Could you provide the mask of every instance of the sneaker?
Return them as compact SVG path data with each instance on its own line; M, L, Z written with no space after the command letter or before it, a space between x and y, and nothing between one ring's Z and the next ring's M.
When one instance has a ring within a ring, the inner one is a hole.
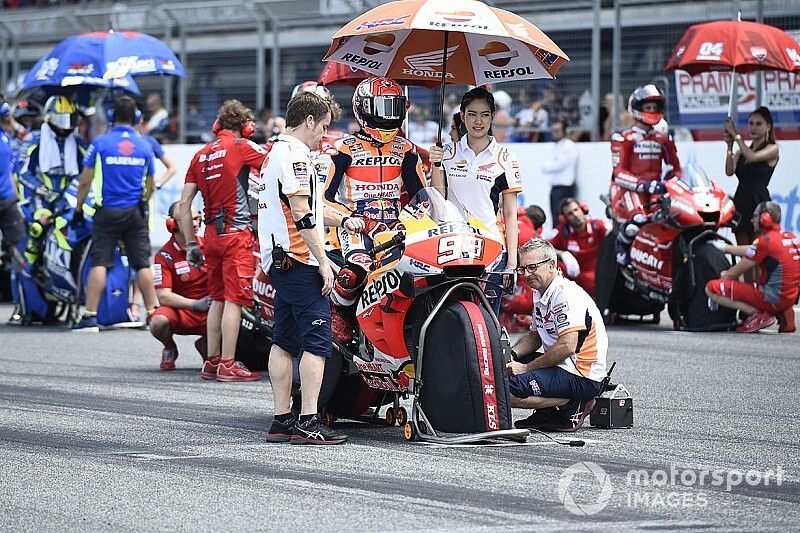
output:
M165 347L162 351L160 366L160 370L165 371L170 371L175 369L175 361L178 357L178 352L177 348L169 349Z
M204 363L201 372L201 378L207 380L215 380L217 377L217 372L221 358L220 354L207 359Z
M82 315L80 319L72 324L71 328L73 332L90 332L94 333L99 332L99 327L96 315L92 316Z
M534 429L542 431L575 432L581 427L584 420L595 406L595 399L583 400L585 401L573 400L562 406L555 408L559 414L555 414L552 421L530 426Z
M737 332L744 333L753 333L777 323L775 317L764 312L758 311L749 316L739 328L737 328Z
M258 381L261 377L260 373L250 371L244 364L239 361L229 361L231 364L226 364L227 362L220 361L217 367L216 381L221 382L237 382Z
M776 316L777 321L779 325L779 333L793 333L796 329L795 320L795 316L793 306L790 306Z
M346 344L352 341L354 336L352 323L349 318L342 315L342 312L334 307L331 314L332 330L334 340L335 340L341 344Z
M524 419L519 420L513 423L516 429L525 429L534 428L540 425L553 422L554 418L559 412L554 406L550 408L540 409L534 410L530 416Z
M292 438L294 428L296 424L296 420L293 418L286 422L282 422L275 419L272 423L268 432L265 438L267 442L279 443L280 442L289 442Z
M309 444L326 445L341 444L347 441L347 436L339 433L321 422L317 414L313 418L305 422L297 422L294 427L291 439L291 444Z

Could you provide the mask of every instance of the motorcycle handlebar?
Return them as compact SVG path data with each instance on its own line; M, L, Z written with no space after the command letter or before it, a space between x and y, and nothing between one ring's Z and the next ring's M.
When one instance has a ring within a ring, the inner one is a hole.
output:
M399 233L388 241L380 245L374 247L368 252L373 259L379 253L385 251L403 244L405 237L405 233Z

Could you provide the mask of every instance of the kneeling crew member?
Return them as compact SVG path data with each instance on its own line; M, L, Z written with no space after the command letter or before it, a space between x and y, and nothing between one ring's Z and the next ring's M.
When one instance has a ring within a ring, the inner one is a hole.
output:
M737 309L749 316L736 331L743 333L751 333L773 325L777 319L779 323L779 332L795 332L795 320L793 306L797 301L800 290L800 242L794 234L781 229L781 210L779 204L771 201L759 203L752 217L753 225L759 236L751 245L731 246L716 240L709 243L726 252L743 258L731 268L720 273L720 279L709 281L706 286L706 293L712 302L727 307ZM753 269L757 265L761 266L758 284L738 281L739 276Z
M600 312L589 295L578 284L563 277L556 266L556 251L547 240L535 239L520 247L518 272L533 290L533 323L528 333L517 341L512 350L515 361L508 363L512 407L536 409L531 416L514 424L518 428L533 428L545 431L576 431L594 405L594 398L601 392L602 382L606 375L606 356L608 341ZM545 350L543 354L534 353L541 347Z
M212 301L207 289L206 266L202 265L198 268L187 262L187 244L179 223L174 217L179 201L170 206L166 222L167 230L173 235L156 254L153 267L153 281L160 305L152 315L150 321L150 333L163 344L160 367L162 371L174 370L178 352L173 335L199 335L200 339L195 344L203 356L206 343L207 313ZM200 223L200 217L196 210L192 207L193 234L197 233ZM196 236L198 247L203 250L202 238Z

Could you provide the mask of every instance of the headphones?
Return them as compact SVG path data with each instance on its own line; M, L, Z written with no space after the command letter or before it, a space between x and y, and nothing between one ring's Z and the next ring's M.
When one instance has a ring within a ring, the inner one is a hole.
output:
M255 121L249 118L243 125L240 132L241 136L246 139L250 139L255 133L257 128L257 125ZM218 135L219 133L223 129L218 119L212 124L211 130L214 135Z
M107 109L106 113L106 117L109 124L113 124L115 121L115 114L113 106ZM134 118L134 125L135 125L141 122L143 118L141 111L136 107Z
M568 197L563 200L560 204L559 209L559 217L558 215L559 224L566 225L568 224L567 218L563 214L563 208L567 205L571 203L577 203L580 208L584 214L588 215L590 210L589 204L584 201L579 201L572 197Z
M167 216L165 220L165 225L168 232L172 234L176 233L179 229L177 221L174 217L174 210L176 203L174 203L169 208Z
M759 212L758 219L758 223L761 229L767 230L773 228L776 224L773 218L771 213L766 209L767 205L767 202L763 202L758 205Z

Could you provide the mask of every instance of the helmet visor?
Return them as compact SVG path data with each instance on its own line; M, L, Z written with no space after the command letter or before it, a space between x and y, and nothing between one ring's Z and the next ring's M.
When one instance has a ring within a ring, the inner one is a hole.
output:
M388 96L377 96L362 99L362 110L363 116L367 123L374 127L389 129L395 129L399 127L404 119L406 114L406 96L386 95Z
M69 130L74 129L77 125L77 117L71 113L50 113L48 116L48 123L52 126L64 130Z

